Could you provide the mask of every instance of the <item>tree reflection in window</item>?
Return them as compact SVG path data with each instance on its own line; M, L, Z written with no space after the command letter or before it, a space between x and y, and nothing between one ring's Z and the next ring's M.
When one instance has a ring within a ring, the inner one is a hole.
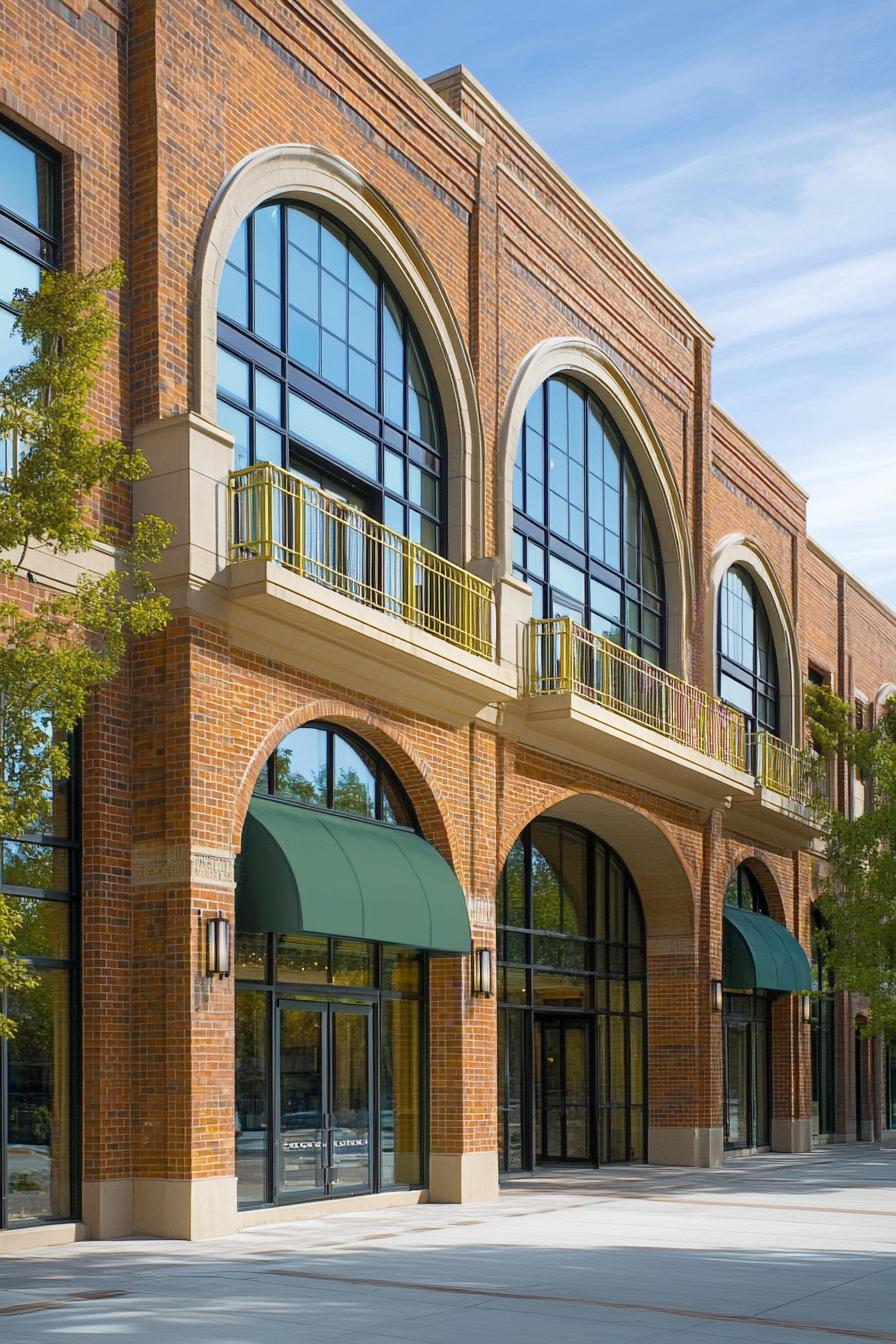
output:
M326 724L312 723L293 731L277 747L260 773L255 788L256 792L305 805L348 814L394 825L414 827L416 823L402 788L390 767L366 744L349 731Z

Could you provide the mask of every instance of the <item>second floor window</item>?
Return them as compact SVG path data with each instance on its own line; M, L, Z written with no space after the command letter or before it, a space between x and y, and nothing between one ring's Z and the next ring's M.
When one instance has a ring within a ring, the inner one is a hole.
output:
M747 571L734 565L725 575L720 589L718 619L718 694L725 701L743 712L750 731L766 731L777 736L779 730L779 689L777 661L770 623L755 583Z
M444 551L445 436L437 389L416 329L391 284L366 250L328 215L293 202L275 201L258 208L239 228L227 258L218 296L218 420L235 438L235 468L266 461L294 471L311 483L433 551Z
M632 456L610 415L587 389L572 379L553 377L534 393L527 407L517 453L514 477L514 572L533 589L535 616L570 616L579 624L660 666L664 660L664 595L661 557L653 517Z
M56 156L38 146L11 124L0 120L0 378L31 359L33 352L13 329L15 316L11 304L16 289L38 290L43 271L57 266L59 261L59 212L58 161ZM9 475L14 469L12 441L0 440L0 476Z

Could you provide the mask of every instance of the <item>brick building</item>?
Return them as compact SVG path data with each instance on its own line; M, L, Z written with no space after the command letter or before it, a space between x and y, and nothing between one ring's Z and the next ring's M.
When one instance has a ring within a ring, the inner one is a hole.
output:
M854 1036L862 1005L838 994L804 997L824 976L811 941L817 861L801 756L803 681L816 676L873 716L896 681L896 616L806 537L804 493L710 400L712 334L462 67L422 82L338 1L0 0L0 360L18 362L6 301L45 267L127 262L119 335L92 400L97 424L142 448L153 470L134 490L100 502L113 525L154 510L178 529L159 573L174 614L165 636L136 648L126 675L100 694L81 732L67 808L47 834L4 846L4 884L29 906L28 936L42 986L15 1008L22 1025L3 1055L3 1245L140 1232L199 1238L286 1216L322 1198L457 1201L495 1196L500 1176L550 1161L719 1163L727 1150L795 1150L887 1129L884 1055ZM31 562L37 587L71 583L80 565L45 554ZM843 808L863 806L863 784L844 772L830 781ZM80 558L93 571L115 562L110 548Z

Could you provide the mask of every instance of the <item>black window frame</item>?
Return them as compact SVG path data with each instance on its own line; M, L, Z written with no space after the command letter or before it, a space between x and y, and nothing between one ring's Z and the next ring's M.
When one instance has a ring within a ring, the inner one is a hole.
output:
M277 197L260 204L243 222L246 229L248 306L246 327L219 312L217 318L217 345L250 365L250 402L246 405L218 386L217 399L232 411L249 416L249 464L255 463L257 426L276 432L284 444L282 467L296 471L308 466L363 497L365 513L406 536L413 532L412 515L417 515L435 528L437 554L447 554L447 436L438 385L421 336L383 266L340 220L298 199ZM337 229L363 256L376 277L376 365L377 405L374 409L302 364L288 352L289 293L286 285L288 242L285 211L292 206ZM289 429L289 393L300 395L323 411L376 442L377 480L357 473ZM257 212L275 206L280 209L281 345L275 346L254 331L254 219ZM403 357L403 426L398 426L385 415L384 311L388 292L402 317ZM430 388L435 442L432 446L408 429L410 349L414 349ZM255 406L255 375L260 370L281 384L281 423L277 423ZM411 468L419 468L437 481L437 508L434 512L411 498ZM386 451L391 451L403 459L404 489L400 492L386 483ZM389 519L390 504L403 510L404 526L396 528Z
M633 456L624 437L610 413L590 389L573 377L557 374L546 380L533 395L542 397L541 434L541 520L527 510L528 496L524 489L522 508L518 502L520 476L528 480L528 405L516 451L514 471L514 573L536 593L535 616L553 616L556 606L579 605L577 599L550 581L550 557L554 557L582 573L585 597L579 626L592 630L592 581L620 594L619 644L643 658L645 644L657 654L647 660L665 668L667 655L666 604L662 551L650 503ZM583 545L579 546L552 529L550 517L550 388L553 383L572 389L582 398L584 419L583 486L581 509L584 519ZM611 440L619 455L618 526L620 562L618 570L591 554L590 539L589 408L600 423L604 435ZM626 518L629 475L636 486L637 554L638 575L635 580L626 574ZM648 587L644 581L644 534L650 528L660 591ZM648 639L643 632L645 610L659 620L659 640ZM542 549L543 564L534 564L530 559L530 544ZM637 630L629 620L630 602L637 610Z
M765 731L776 737L780 731L780 678L772 624L756 583L748 571L739 565L732 565L726 570L719 588L716 618L717 655L716 686L719 697L743 714L749 731ZM753 619L752 637L750 642L752 661L749 668L723 653L724 631L741 636L739 632L723 623L723 595L728 578L734 574L745 587L751 599ZM751 703L750 711L724 697L722 689L723 674L738 683L748 692ZM773 673L773 678L762 677L760 669L760 625L764 625L768 641L769 671ZM763 698L774 706L774 719L770 720L760 713L760 703Z
M528 1113L534 1105L534 1016L587 1019L591 1027L591 1112L595 1121L592 1142L595 1165L613 1161L631 1161L607 1156L612 1112L625 1111L625 1152L631 1155L634 1141L633 1110L641 1108L641 1124L636 1145L646 1162L649 1105L647 966L647 928L643 905L636 885L621 856L597 835L571 822L541 816L524 828L507 857L498 882L496 896L497 954L497 1007L502 1020L497 1061L499 1096L499 1161L503 1172L509 1172L507 1118L500 1108L502 1079L508 1070L503 1048L508 1035L507 1014L523 1013L521 1077L528 1102L524 1101L522 1165L512 1171L532 1171L536 1164L534 1116ZM533 828L545 824L568 832L585 845L586 882L589 895L587 935L535 929L532 899L532 862ZM533 975L539 970L580 977L588 981L588 1002L583 1006L547 1008L534 1003ZM621 1017L625 1023L623 1103L614 1102L609 1093L610 1080L600 1076L599 1026ZM518 846L522 848L523 895L525 924L509 924L506 919L508 864ZM535 941L551 939L584 946L584 967L573 969L536 959ZM610 866L615 863L623 881L622 939L610 939ZM631 1022L641 1021L641 1103L632 1103ZM515 998L508 988L508 971L523 976L524 999ZM610 984L625 981L624 1008L612 1007ZM641 936L632 938L631 900L637 907ZM597 901L603 900L606 937L599 935ZM630 985L640 985L640 1008L632 1008ZM603 866L602 883L595 877L598 863Z
M76 729L69 739L70 772L66 787L66 836L40 830L28 831L17 837L1 836L0 844L10 841L68 852L69 887L66 891L0 883L0 891L10 897L49 901L67 906L69 911L69 955L65 958L30 954L23 948L20 954L36 971L61 970L68 974L70 1021L68 1075L70 1088L69 1105L69 1212L56 1217L9 1220L8 1121L9 1063L5 1041L0 1038L0 1230L74 1221L80 1217L80 1186L82 1162L81 1102L82 1098L81 1051L81 864L82 848L81 821L82 807L81 788L82 772L80 731ZM1 994L3 1012L7 1009L9 990Z
M724 896L724 905L747 910L757 914L769 916L768 904L761 886L754 872L745 864L740 864L734 871L725 887Z

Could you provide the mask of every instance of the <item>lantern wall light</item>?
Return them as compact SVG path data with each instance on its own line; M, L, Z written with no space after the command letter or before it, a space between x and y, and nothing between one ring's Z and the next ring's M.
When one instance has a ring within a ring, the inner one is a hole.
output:
M220 912L218 916L206 918L205 926L206 976L224 978L229 976L231 967L230 926L228 919Z
M721 979L713 979L711 982L711 998L712 1008L714 1012L722 1012L723 1008L723 987Z
M492 952L488 947L474 947L471 956L471 987L473 995L485 997L491 997L493 992Z

